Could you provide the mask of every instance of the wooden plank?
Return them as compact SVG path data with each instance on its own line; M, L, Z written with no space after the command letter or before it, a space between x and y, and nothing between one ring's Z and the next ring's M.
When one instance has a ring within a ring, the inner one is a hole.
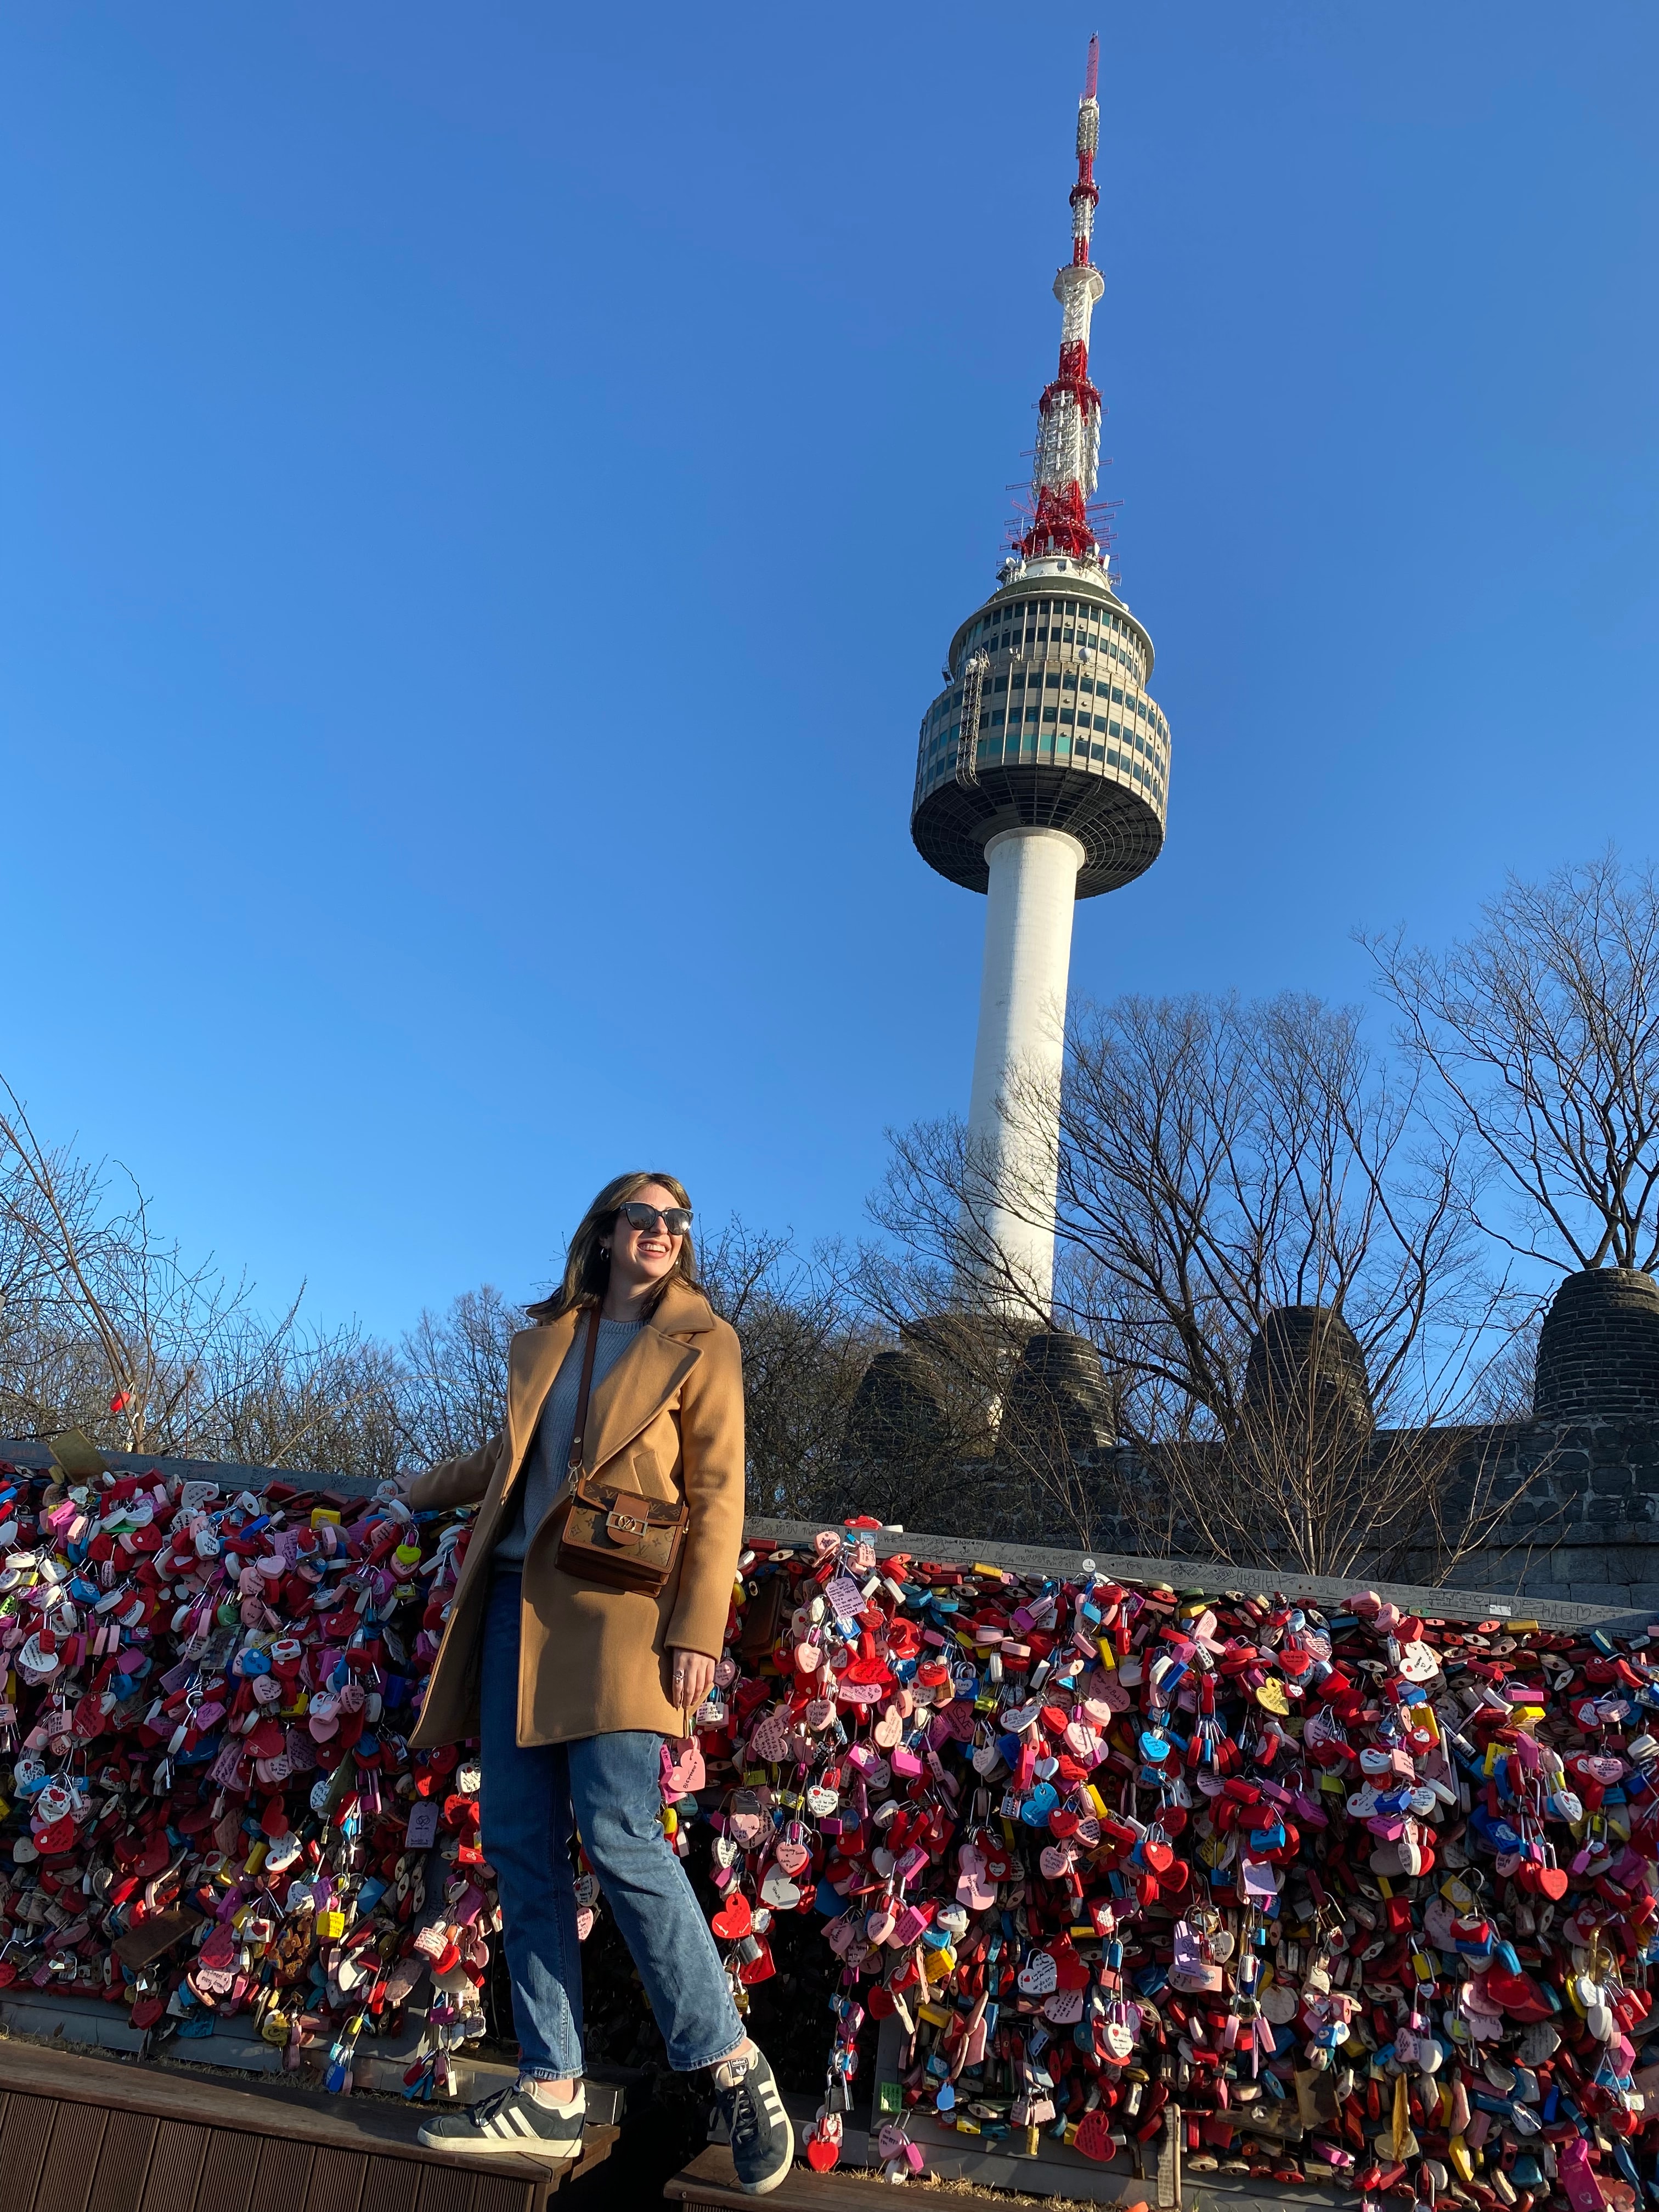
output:
M106 2106L112 2112L144 2114L176 2125L234 2129L261 2136L278 2136L345 2152L384 2154L414 2162L476 2171L477 2163L463 2153L428 2148L414 2138L422 2114L413 2109L279 2088L236 2088L148 2068L0 2040L0 2087L14 2093L0 2127L0 2171L16 2175L21 2164L5 2152L5 2130L14 2124L13 2105L21 2108L58 2101ZM490 2157L489 2170L531 2183L546 2179L545 2164L518 2157ZM44 2145L44 2136L28 2156L31 2179ZM297 2212L293 2199L276 2212ZM36 2125L19 2117L19 2127Z
M14 2094L9 2097L0 2131L0 2172L15 2203L27 2206L33 2203L56 2114L51 2097L39 2094Z
M878 2178L838 2169L822 2175L797 2164L779 2187L764 2200L769 2212L875 2212L894 2202L892 2190ZM713 2144L665 2185L664 2197L689 2212L729 2212L757 2203L739 2188L728 2147ZM1080 2187L1067 2172L1062 2185L1065 2196L1094 2200L1104 2206L1156 2201L1152 2185L1100 2172L1097 2178L1085 2176ZM933 2180L924 2193L928 2212L987 2212L983 2191ZM1032 2194L1060 2193L1039 2187Z
M32 2212L85 2212L99 2163L109 2115L106 2109L90 2106L59 2105Z
M468 2212L545 2212L546 2191L533 2200L527 2199L520 2185L507 2177L479 2173L474 2175Z
M316 2150L307 2195L296 2212L359 2212L369 2162L368 2154L325 2146Z
M765 2202L770 2212L874 2212L875 2207L893 2202L891 2188L882 2182L836 2171L822 2175L798 2164ZM741 2191L727 2146L711 2145L665 2185L664 2197L693 2212L702 2207L724 2208L752 2205L757 2200ZM925 2191L927 2208L975 2208L975 2212L984 2212L984 2197L937 2184Z
M252 2134L215 2127L212 2133L198 2187L198 2202L202 2212L246 2212L260 2160L260 2139Z
M306 2202L314 2150L308 2143L275 2136L267 2136L258 2142L258 2163L250 2197L249 2212L293 2212Z
M160 2124L153 2115L107 2111L98 2163L88 2198L87 2212L132 2212L143 2186ZM276 2212L294 2212L292 2203Z
M210 2132L206 2125L178 2119L162 2119L158 2129L142 2197L134 2200L136 2212L191 2212L198 2202L198 2185L207 2149Z
M428 2167L420 2177L420 2195L408 2212L467 2212L474 2175L455 2168ZM397 2207L388 2206L386 2212L399 2212Z
M370 2160L358 2212L411 2212L415 2202L413 2186L420 2179L406 2164L394 2159L374 2157ZM459 2177L465 2185L471 2177L464 2174ZM524 2185L520 2185L521 2196Z

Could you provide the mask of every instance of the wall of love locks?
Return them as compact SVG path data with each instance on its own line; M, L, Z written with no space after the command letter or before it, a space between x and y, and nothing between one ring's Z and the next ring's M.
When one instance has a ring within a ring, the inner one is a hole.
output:
M0 1836L0 1984L96 1996L128 2008L135 2026L191 2039L235 2017L280 2047L291 2068L309 2047L331 2089L349 2088L359 2040L399 2027L413 2000L425 2023L404 2081L411 2097L447 2088L453 2050L484 2032L482 1990L496 1910L477 1835L477 1764L462 1750L410 1754L404 1741L432 1657L465 1534L459 1521L417 1527L396 1501L338 1498L330 1504L278 1481L258 1495L144 1470L73 1481L0 1462L0 1650L9 1670L0 1709L0 1747L10 1773Z
M741 1978L766 1972L772 1915L816 1911L842 1968L826 2092L807 2149L815 2166L835 2163L864 2018L896 2019L902 2104L980 2142L1054 2136L1103 2164L1158 2135L1177 2107L1189 2173L1219 2169L1478 2207L1630 2206L1658 2194L1659 2116L1648 2118L1649 1979L1659 1952L1659 1745L1646 1726L1659 1694L1646 1637L1408 1618L1370 1593L1321 1612L1272 1598L1207 1599L1080 1571L1071 1580L877 1552L852 1528L793 1546L754 1540L715 1698L698 1717L720 1935ZM919 2162L902 2115L879 2132L890 2172Z
M742 2000L769 1976L779 1915L820 1928L837 1977L823 2033L828 2080L806 2154L832 2166L878 2020L896 2046L894 2111L878 2116L878 2149L896 2178L919 2164L918 2114L969 2144L1064 2142L1104 2167L1178 2118L1188 2163L1418 2200L1592 2211L1659 2197L1645 2045L1659 1935L1659 1746L1645 1725L1659 1692L1645 1635L1413 1618L1363 1592L1339 1606L1183 1595L1164 1585L878 1553L853 1526L792 1544L757 1535L744 1558L716 1688L690 1740L664 1753L665 1827L718 1893L713 1921ZM64 1480L0 1465L0 1644L9 1668L0 1723L12 1781L0 1834L0 1982L90 1993L184 2038L234 2018L347 2088L362 2040L417 2023L407 2093L442 2094L455 2048L481 2033L495 1896L477 1834L477 1769L465 1747L411 1756L404 1745L466 1541L468 1515L410 1516L394 1500L336 1500L272 1483L258 1495L143 1471Z

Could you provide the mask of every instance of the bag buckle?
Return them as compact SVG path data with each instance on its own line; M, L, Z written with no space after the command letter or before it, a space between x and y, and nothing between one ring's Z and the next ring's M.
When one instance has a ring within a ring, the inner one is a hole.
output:
M611 1541L623 1547L633 1548L641 1545L649 1526L648 1519L629 1514L617 1506L613 1506L607 1517L605 1524L606 1533Z

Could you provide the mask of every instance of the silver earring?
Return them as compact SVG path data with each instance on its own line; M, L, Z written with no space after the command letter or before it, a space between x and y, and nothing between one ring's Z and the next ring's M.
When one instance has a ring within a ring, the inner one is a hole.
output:
M608 1260L611 1255L611 1248L601 1246L599 1249L599 1257Z

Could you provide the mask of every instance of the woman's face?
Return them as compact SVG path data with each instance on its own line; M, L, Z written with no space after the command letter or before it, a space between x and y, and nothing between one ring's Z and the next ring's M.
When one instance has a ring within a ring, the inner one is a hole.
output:
M657 1209L659 1218L652 1228L636 1230L619 1211L610 1238L612 1279L625 1285L654 1285L666 1276L675 1264L684 1238L668 1234L659 1218L664 1210L680 1206L673 1193L657 1182L649 1182L635 1194L633 1200Z

